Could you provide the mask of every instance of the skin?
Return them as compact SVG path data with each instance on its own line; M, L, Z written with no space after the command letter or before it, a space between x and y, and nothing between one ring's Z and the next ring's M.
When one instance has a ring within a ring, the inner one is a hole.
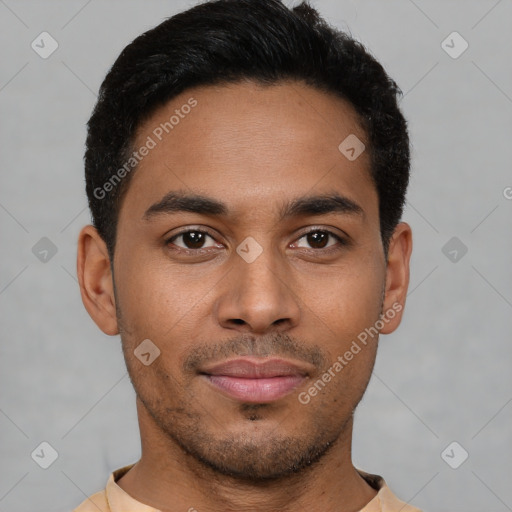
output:
M386 260L380 235L377 191L370 177L368 150L351 162L340 153L337 146L351 133L364 142L367 138L352 107L339 98L295 81L265 87L248 81L237 84L191 88L159 109L139 128L135 147L142 145L150 133L193 96L199 104L138 164L120 208L114 262L110 262L105 243L92 226L84 227L79 235L77 268L82 298L87 311L102 331L110 335L120 334L129 374L135 388L142 445L142 458L117 484L137 500L162 510L257 511L263 512L300 510L349 512L362 509L377 493L356 471L351 460L353 413L367 386L377 351L377 335L306 405L297 400L300 393L308 390L350 347L353 340L395 304L404 305L408 285L412 235L406 222L396 226ZM302 363L308 370L307 378L289 394L273 403L249 404L224 396L198 374L199 366L239 355L280 356ZM201 194L226 203L228 215L210 215L179 211L144 217L145 211L170 191ZM281 207L297 197L335 193L351 199L362 208L362 213L332 212L319 215L305 214L280 220ZM145 366L134 355L134 348L148 338L162 351L152 364ZM249 235L262 247L262 253L249 264L235 250ZM199 251L190 235L169 239L185 228L209 230ZM401 310L380 329L384 335L396 330L401 320ZM324 230L344 238L346 245L331 236L319 241L318 232ZM317 238L304 235L311 228Z

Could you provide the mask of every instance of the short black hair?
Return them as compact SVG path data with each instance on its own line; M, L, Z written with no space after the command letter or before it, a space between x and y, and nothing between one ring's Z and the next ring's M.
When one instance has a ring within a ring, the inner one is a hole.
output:
M381 237L386 255L390 238L402 215L410 171L410 154L407 124L399 108L400 89L363 45L346 33L329 26L306 1L290 9L279 0L212 0L195 6L170 18L138 37L123 50L107 74L100 88L98 100L88 124L85 157L86 188L93 224L105 242L112 262L114 253L119 209L133 172L126 173L126 163L132 152L137 129L161 106L187 89L196 86L235 83L249 79L265 86L289 80L301 81L319 90L332 93L348 102L355 110L366 133L371 159L370 172L378 193Z

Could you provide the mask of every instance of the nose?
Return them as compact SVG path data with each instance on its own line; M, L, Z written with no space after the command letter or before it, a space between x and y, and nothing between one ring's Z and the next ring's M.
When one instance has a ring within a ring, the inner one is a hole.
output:
M298 325L300 314L300 303L295 293L290 271L271 250L267 248L253 261L249 263L237 254L233 254L233 266L223 280L215 306L215 312L222 327L236 330L240 332L263 334L270 331L277 330L281 331L288 330Z

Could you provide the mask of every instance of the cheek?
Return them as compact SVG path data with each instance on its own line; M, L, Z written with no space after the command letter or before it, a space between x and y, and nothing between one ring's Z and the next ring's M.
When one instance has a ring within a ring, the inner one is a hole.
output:
M204 290L200 283L188 282L183 282L183 277L178 268L163 264L161 260L145 257L139 253L123 260L123 269L116 273L116 284L118 305L123 316L123 321L127 332L133 332L148 338L164 339L167 334L171 335L186 322L187 315L191 314L204 294Z
M378 320L382 304L382 289L385 275L380 265L376 264L371 265L365 264L364 266L352 265L341 266L321 275L310 273L307 278L302 279L302 285L299 293L304 303L303 308L305 314L310 317L310 324L312 331L318 336L320 332L331 341L329 351L333 350L338 354L340 350L366 328L372 325Z
M371 329L378 320L381 309L381 286L377 279L365 279L354 275L352 280L347 278L343 283L332 287L331 293L310 298L318 302L311 317L311 324L308 330L308 337L312 342L324 346L329 356L329 362L323 373L315 377L305 393L318 393L315 401L319 417L328 410L329 414L342 418L353 410L362 397L370 379L377 351L378 335ZM325 386L318 382L318 378L326 383Z

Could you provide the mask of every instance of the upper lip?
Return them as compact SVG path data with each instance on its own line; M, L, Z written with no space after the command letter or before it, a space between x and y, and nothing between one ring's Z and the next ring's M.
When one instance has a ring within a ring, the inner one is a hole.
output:
M284 376L306 376L309 374L308 365L279 358L264 359L252 357L251 358L244 357L229 360L207 366L200 369L200 373L211 375L218 375L243 378L268 378Z

